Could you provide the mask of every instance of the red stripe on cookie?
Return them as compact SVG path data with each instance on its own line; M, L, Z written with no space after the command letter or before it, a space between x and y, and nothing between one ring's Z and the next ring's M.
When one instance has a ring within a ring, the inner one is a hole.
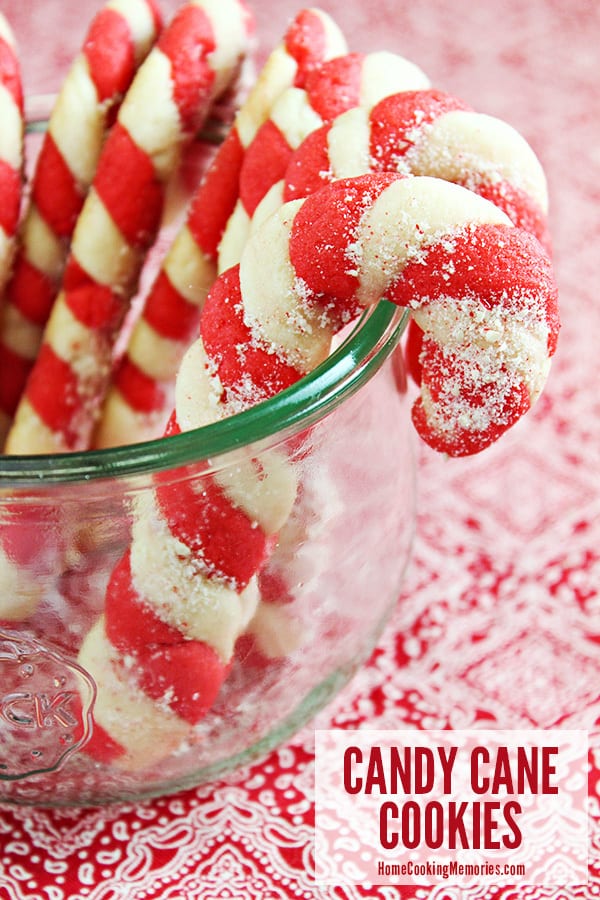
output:
M10 416L14 414L21 396L23 385L31 368L31 362L25 359L19 354L14 352L4 344L0 344L0 367L2 374L0 381L0 409Z
M396 175L382 176L376 179L369 175L350 180L342 180L329 184L325 203L318 192L311 195L304 203L294 218L289 246L290 258L296 276L306 284L308 301L323 309L332 325L338 328L355 316L359 308L354 296L359 283L357 261L352 259L349 249L353 244L363 214L386 187L398 179Z
M331 125L324 125L307 136L298 149L291 157L285 173L284 202L296 199L304 199L331 181L331 167L327 140Z
M365 57L360 53L351 53L327 61L318 69L310 73L306 80L306 90L309 96L311 105L323 121L330 121L349 109L359 105L362 85L362 69Z
M190 303L174 288L165 272L161 270L157 276L148 297L143 316L144 320L162 337L184 342L190 342L194 336L198 325L200 314L198 306Z
M153 239L163 209L164 187L156 176L152 162L147 153L136 145L125 128L118 121L111 131L100 159L94 182L94 186L114 222L130 245L144 247Z
M37 363L30 376L26 391L27 399L48 428L64 436L68 447L74 446L77 437L76 430L71 427L80 404L77 379L71 367L56 355L51 347L45 343L40 348Z
M206 643L194 640L182 640L180 635L180 641L177 645L157 648L150 647L142 649L138 656L137 682L145 694L154 700L163 702L178 716L193 725L200 721L214 704L222 684L231 667L223 664L216 652Z
M265 399L293 385L303 374L279 358L267 347L259 343L243 320L243 308L239 279L239 267L227 271L213 286L202 312L201 325L201 335L205 350L216 370L224 388L238 390L245 396L254 387L257 393L256 399Z
M228 670L213 649L203 642L186 639L178 629L161 620L144 598L139 596L133 585L129 552L127 552L114 569L108 587L105 610L105 629L109 641L123 655L134 655L136 659L132 677L144 693L154 699L164 699L172 710L191 723L199 720L213 703Z
M548 355L554 354L559 331L558 298L550 260L542 251L536 237L523 230L504 225L480 225L475 229L466 229L461 233L452 235L447 242L438 241L418 262L409 262L388 293L388 298L402 306L409 306L416 298L425 297L428 305L448 296L457 299L468 296L476 297L484 307L490 308L511 303L515 314L528 310L532 318L540 313L541 307L532 306L532 298L542 297L548 331Z
M90 736L85 745L85 752L93 757L95 761L109 765L114 762L125 753L125 749L117 740L113 739L105 729L96 721L94 721ZM83 717L81 699L79 695L75 695L70 699L72 710L78 721L82 721ZM113 711L116 716L122 715L121 711L115 708Z
M43 326L46 322L56 294L56 284L44 273L31 264L23 255L19 253L7 292L8 299L22 314L33 323Z
M0 226L7 235L13 235L18 224L21 196L21 177L20 172L0 158Z
M293 23L289 26L285 36L285 48L287 52L296 62L298 67L294 84L298 87L303 87L306 79L310 72L319 67L327 53L327 40L321 19L310 9L300 10Z
M493 382L482 379L476 359L467 367L449 351L425 337L423 342L422 365L422 380L428 387L433 403L443 410L450 394L454 401L456 392L460 391L461 407L475 414L474 421L477 422L477 413L481 411L483 424L476 427L461 427L458 421L453 421L451 431L436 427L435 417L428 419L421 397L417 399L412 408L412 420L420 435L437 451L452 456L464 456L479 452L493 443L517 421L530 408L531 402L527 387L520 380L518 375L509 373L503 367Z
M123 298L108 286L97 282L80 266L75 258L71 257L66 267L63 284L65 302L73 314L80 322L99 335L103 334L110 337L121 324L124 309Z
M396 171L398 160L418 141L419 132L425 127L447 112L458 110L470 110L470 107L457 98L437 90L424 90L397 93L381 100L372 110L370 116L370 133L371 171Z
M244 155L244 150L236 129L232 128L221 146L212 166L208 169L200 190L196 193L189 212L187 225L196 243L208 257L214 260L217 255L218 247L228 220L235 207L238 196L239 175Z
M473 188L478 194L501 208L508 216L514 224L535 235L550 255L552 248L552 241L546 215L527 193L517 188L505 181L499 181L494 183L480 183ZM466 182L465 187L471 187Z
M181 642L182 636L179 630L160 619L143 597L139 596L133 585L129 550L127 551L113 570L107 589L105 611L105 623L106 634L113 646L123 653L133 652L147 644L173 645Z
M114 384L132 409L138 412L149 414L163 409L165 401L165 393L154 379L139 369L129 357L125 357L121 362L114 377Z
M159 474L156 478L157 487L156 494L160 509L172 534L191 550L194 557L200 561L208 577L224 578L232 581L237 589L243 589L264 561L267 551L267 539L262 529L228 499L223 490L206 476L170 484L168 478Z
M408 372L415 383L420 386L422 374L420 358L423 346L423 331L412 318L408 325L405 349L405 358Z
M210 100L210 89L216 76L208 63L206 57L216 49L215 37L211 23L204 10L197 6L188 4L178 11L170 25L159 38L158 45L161 51L170 59L172 67L173 97L178 108L184 130L189 130L200 124ZM199 105L198 98L204 94L206 98L205 102Z
M96 87L98 98L101 101L111 98L115 93L124 93L129 85L136 67L135 53L129 25L122 15L110 8L105 8L98 13L91 25L82 50L87 60L91 77Z
M287 140L275 123L268 119L260 129L256 137L246 151L240 175L240 199L247 214L252 217L256 208L272 186L279 180L283 178L292 152Z
M33 186L32 197L42 217L58 237L67 238L71 235L84 200L84 192L80 190L72 173L62 156L51 134L47 133L40 152Z
M4 38L0 36L0 82L7 90L20 110L23 111L23 94L20 69L19 63L13 47L10 46Z

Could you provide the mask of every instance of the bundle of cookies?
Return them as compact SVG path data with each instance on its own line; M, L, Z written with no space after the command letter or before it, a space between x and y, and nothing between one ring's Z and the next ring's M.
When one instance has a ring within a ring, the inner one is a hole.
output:
M530 408L543 388L558 336L557 294L549 254L546 183L540 164L528 144L510 126L433 87L419 67L392 52L350 53L338 26L320 9L301 9L268 59L187 206L186 214L132 323L130 311L147 255L160 227L167 185L214 102L234 80L253 33L252 16L241 0L190 0L164 26L153 0L112 0L99 12L58 96L28 193L28 205L18 225L23 105L10 29L0 21L0 114L6 123L0 141L0 276L4 294L0 340L0 394L8 454L53 453L107 446L193 429L233 415L296 383L328 357L335 334L383 298L412 311L406 350L411 373L421 389L413 408L413 425L429 446L452 457L473 454L490 445ZM284 454L272 452L203 483L203 492L156 475L153 491L134 510L130 544L108 582L104 611L80 647L80 662L99 685L91 753L134 770L178 745L210 709L228 672L236 639L244 632L258 605L256 579L293 507L297 484Z

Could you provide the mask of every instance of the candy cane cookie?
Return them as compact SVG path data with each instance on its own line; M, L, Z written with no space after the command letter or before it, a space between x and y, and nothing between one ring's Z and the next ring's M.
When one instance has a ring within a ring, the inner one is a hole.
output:
M76 224L62 285L45 330L43 341L7 440L6 453L56 452L87 448L109 378L114 342L136 289L145 254L157 234L163 210L166 185L176 169L184 143L190 140L209 111L211 102L229 85L247 48L252 22L242 0L191 0L179 9L134 77L100 155L96 173Z
M41 341L43 330L58 291L72 232L94 173L107 128L138 67L150 50L161 27L160 14L154 0L111 0L96 15L87 32L82 48L70 68L55 102L33 174L28 205L19 235L19 246L7 291L6 308L0 336L0 412L5 424L3 438L13 416Z
M359 108L342 115L310 137L292 158L284 176L283 201L305 197L329 181L373 171L433 176L465 186L490 200L503 209L515 224L532 232L549 248L550 243L547 223L548 201L546 178L540 162L526 140L507 123L488 115L475 112L457 98L437 90L408 91L385 97L369 111Z
M255 225L282 202L304 197L337 178L374 171L393 171L419 175L430 175L463 185L492 201L508 215L513 223L530 231L549 249L551 244L547 221L548 199L545 175L538 158L523 137L508 124L491 116L475 112L457 98L439 91L430 90L404 93L384 98L367 116L361 109L353 110L312 134L294 154L283 178L255 214ZM406 350L409 370L416 382L420 383L420 358L423 336L414 318L409 325Z
M280 95L293 85L298 92L323 62L346 51L345 41L335 22L319 9L302 9L290 23L280 44L272 51L247 99L238 112L228 136L220 148L191 201L186 221L167 252L158 275L145 299L141 313L132 331L127 348L114 373L94 441L99 448L160 436L172 404L172 386L181 358L196 334L202 302L216 276L217 249L224 229L236 202L240 169L247 150Z
M256 611L259 600L255 574L270 551L276 533L288 517L294 501L296 482L287 458L272 451L196 482L174 483L158 478L153 496L136 502L130 548L119 562L109 582L104 611L83 642L78 659L100 686L94 711L95 733L88 750L94 756L129 770L152 765L191 737L192 729L209 711L231 666L237 638L245 632ZM179 428L173 421L170 432Z
M270 117L263 125L245 154L240 174L239 199L225 229L219 247L219 272L238 263L250 228L250 222L258 205L284 175L291 156L309 134L351 109L359 107L368 112L385 97L401 91L413 91L429 87L429 80L419 67L399 55L384 51L379 51L368 54L352 53L336 58L325 64L308 79L304 90L290 89L276 102Z
M536 238L512 222L497 206L463 187L433 177L371 174L331 183L306 199L288 202L249 237L240 265L224 272L214 284L201 315L201 335L184 356L176 386L176 407L170 430L189 430L246 408L294 383L328 355L332 335L358 312L384 298L411 309L426 336L421 395L414 407L414 422L420 434L434 449L457 456L477 452L495 440L521 416L541 392L559 328L556 289L548 256ZM225 481L193 490L190 484L158 480L150 508L138 509L131 543L109 583L104 614L84 641L79 660L98 684L97 736L89 751L130 769L157 761L161 752L174 750L206 712L227 671L232 632L230 615L241 625L240 603L247 610L245 592L273 546L270 538L289 517L297 487L285 455L268 472L268 459L256 460L266 477L248 480L248 472L231 473ZM181 677L182 659L197 656L189 680ZM196 599L194 575L200 575L201 600ZM265 278L264 258L272 262ZM135 722L128 731L121 722Z

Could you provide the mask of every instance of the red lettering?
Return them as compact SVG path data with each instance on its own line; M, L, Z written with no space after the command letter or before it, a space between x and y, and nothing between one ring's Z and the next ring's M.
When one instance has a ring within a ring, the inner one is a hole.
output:
M344 788L347 793L353 795L360 793L362 789L362 780L359 776L353 779L353 761L358 763L362 762L362 754L359 748L355 746L351 746L346 749L344 753Z
M522 834L514 817L523 811L519 803L515 801L510 801L505 804L503 812L505 820L511 832L512 836L504 834L502 838L502 842L507 849L516 849L522 844Z
M439 756L443 772L443 790L444 794L450 794L452 790L452 770L456 757L459 748L455 746L448 748L447 755L444 748L440 746L438 749Z
M551 784L551 777L556 775L556 765L552 765L549 757L558 756L558 746L551 747L542 747L542 777L541 790L543 794L558 794L558 784Z
M437 849L442 846L444 838L444 808L439 801L432 801L426 805L425 812L425 842L428 848L433 849Z
M379 792L383 794L387 793L385 771L380 747L376 746L371 748L370 752L365 785L364 790L364 794L372 794L374 786L378 788Z
M481 849L481 803L477 801L473 803L473 814L472 818L473 826L473 832L471 845L473 849Z
M500 810L501 804L497 801L483 803L483 825L484 849L488 850L493 849L499 849L501 845L500 841L492 837L498 828L498 823L493 814Z
M491 789L492 794L499 794L501 786L505 788L507 793L512 794L514 790L509 752L507 746L499 746L497 752Z
M449 805L448 816L448 842L449 849L465 848L469 848L469 842L463 819L468 806L467 802L462 802L458 805L452 801ZM460 837L460 844L456 841Z
M526 789L526 783L530 793L534 794L538 794L538 747L529 748L529 756L525 747L517 747L517 793L524 793Z
M414 849L419 846L421 839L421 828L420 809L419 804L415 801L410 800L403 804L402 808L401 821L402 842L404 847L408 849Z
M380 840L381 844L384 849L394 849L398 846L399 838L397 831L390 832L390 821L398 821L399 812L397 804L390 801L386 801L381 805L379 818L380 834Z
M414 750L414 794L420 794L429 793L432 789L435 778L435 764L433 752L430 748L424 747L416 747Z
M474 793L479 794L484 794L489 790L490 780L487 776L482 778L479 771L480 763L489 763L489 752L484 746L477 746L472 750L471 757L471 787Z
M398 794L398 782L400 783L402 791L408 795L411 791L411 757L410 748L403 748L403 759L400 750L397 746L390 747L391 793Z

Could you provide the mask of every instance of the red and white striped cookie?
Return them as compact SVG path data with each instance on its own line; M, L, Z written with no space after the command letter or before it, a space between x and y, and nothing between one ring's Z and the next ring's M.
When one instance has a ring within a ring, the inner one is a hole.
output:
M398 92L420 90L429 86L429 79L416 65L399 55L384 51L367 54L353 53L336 58L325 64L308 79L304 90L292 89L285 92L274 106L269 118L263 125L245 154L240 174L239 199L225 229L219 248L219 272L239 263L242 250L248 236L251 220L259 203L266 202L272 210L282 203L279 193L274 200L263 200L283 177L292 154L312 132L349 110L359 107L365 111L365 115L385 97Z
M216 275L217 249L224 229L236 202L240 169L248 147L279 96L294 84L298 92L322 62L345 51L345 40L332 19L318 9L304 9L297 14L288 27L281 43L273 50L248 97L238 113L228 137L221 146L191 202L186 222L177 235L149 292L124 354L114 375L95 437L96 446L105 447L160 436L172 405L172 386L181 358L196 334L201 306Z
M59 288L70 239L94 173L107 128L138 67L148 53L160 30L160 14L154 0L109 0L92 21L81 50L70 68L56 100L33 174L28 208L20 230L20 243L7 293L7 300L0 338L0 412L5 424L4 435L13 416L41 341L43 330Z
M426 336L421 398L415 404L414 421L421 436L437 450L455 455L471 454L493 442L534 402L544 382L559 330L555 285L548 256L535 237L513 224L497 206L464 188L433 177L371 174L330 184L306 199L287 203L249 238L240 265L225 272L215 283L202 312L201 337L186 354L178 376L173 430L189 430L255 404L298 380L327 356L332 335L358 312L385 297L412 310ZM149 763L139 747L152 748L152 762L157 762L162 735L164 754L186 739L190 728L204 715L227 670L232 634L230 617L245 602L245 591L270 551L271 538L290 514L297 486L288 458L277 459L272 476L249 483L233 472L226 484L216 483L194 491L191 484L158 483L152 509L139 509L131 549L120 563L108 589L105 615L85 642L80 660L96 679L100 699L101 732L90 752L130 768ZM181 679L182 655L198 652L195 681ZM193 574L208 578L210 601L195 601ZM135 717L136 728L126 732L112 712L115 708ZM157 540L146 554L150 530ZM264 258L272 261L265 276Z
M537 157L525 139L508 124L491 116L475 112L457 98L436 90L403 93L384 98L368 113L359 109L352 110L310 135L293 155L283 179L255 213L254 228L282 202L307 196L331 181L372 171L388 171L419 175L431 175L465 186L493 202L508 215L513 223L533 233L549 250L551 243L547 221L548 203L547 186L544 171ZM420 362L423 335L415 319L410 322L406 347L409 370L417 383L421 380Z
M550 242L547 223L548 200L546 178L540 162L525 139L508 124L494 117L475 112L459 99L437 90L408 91L385 97L370 110L358 109L350 111L311 135L294 155L285 173L284 201L305 197L330 181L360 175L371 171L433 176L462 185L489 199L505 211L515 224L532 232L549 248Z
M515 227L497 206L460 186L427 176L400 178L381 174L334 182L311 196L294 214L290 202L261 228L251 244L253 254L239 270L246 324L254 335L259 331L265 346L271 344L283 376L290 377L289 365L301 375L321 359L328 342L327 330L335 330L381 296L412 309L416 321L425 334L421 396L412 414L421 436L436 449L455 456L476 452L493 442L524 413L540 394L556 344L558 325L556 290L548 257L538 240L523 228ZM258 288L260 273L260 248L273 247L278 239L287 258L278 271L276 289ZM249 371L223 389L233 398L250 393L262 397L269 388L262 378L255 386ZM219 345L217 373L233 371L227 347ZM297 336L287 335L288 320L299 322ZM289 309L290 297L296 297L297 310ZM316 330L312 310L323 327ZM286 311L277 297L285 297ZM283 237L286 221L290 236Z
M157 234L162 214L166 185L178 165L183 145L193 137L214 100L234 78L247 47L252 23L242 0L191 0L179 9L136 74L119 111L117 119L104 145L95 176L78 219L60 292L47 325L41 348L7 440L6 453L58 452L88 447L112 367L113 345L136 289L145 254Z
M209 711L229 670L237 638L245 631L256 610L259 598L254 575L270 551L274 535L282 527L292 507L296 486L294 472L283 455L269 452L253 462L184 483L158 482L153 497L137 502L131 546L114 571L108 586L104 613L87 636L79 654L79 661L101 687L95 707L95 735L88 752L130 770L152 765L188 738L192 729Z

